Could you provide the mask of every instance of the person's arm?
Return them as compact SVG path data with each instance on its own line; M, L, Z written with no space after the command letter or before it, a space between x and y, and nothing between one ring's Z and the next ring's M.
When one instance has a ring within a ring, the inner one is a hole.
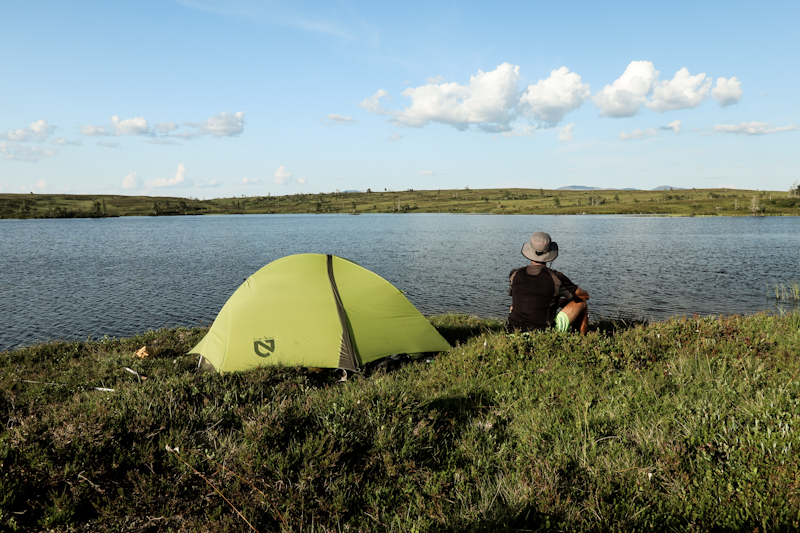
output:
M583 288L578 287L575 292L574 295L576 299L583 301L590 299L590 297L589 293L582 289Z

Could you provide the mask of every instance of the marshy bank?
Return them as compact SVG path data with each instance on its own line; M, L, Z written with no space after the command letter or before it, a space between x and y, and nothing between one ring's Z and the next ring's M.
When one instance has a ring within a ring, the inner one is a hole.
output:
M375 371L339 385L331 373L289 368L265 368L226 376L197 371L197 357L185 354L204 334L204 329L156 330L133 338L40 344L0 355L0 529L15 531L321 531L714 530L796 530L800 525L800 359L800 313L793 314L669 319L658 323L602 322L586 337L551 332L505 335L500 323L461 315L435 316L430 320L455 347L429 362L410 362L391 372ZM141 360L132 354L146 344L154 356Z

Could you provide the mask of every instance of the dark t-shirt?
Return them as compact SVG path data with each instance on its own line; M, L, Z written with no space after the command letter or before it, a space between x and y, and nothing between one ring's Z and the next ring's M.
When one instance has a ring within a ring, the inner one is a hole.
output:
M573 299L578 286L571 282L564 274L548 268L543 264L532 264L525 267L511 271L509 278L513 275L511 284L512 304L513 308L508 318L508 325L511 329L532 330L540 330L552 326L560 304L563 299L569 300Z

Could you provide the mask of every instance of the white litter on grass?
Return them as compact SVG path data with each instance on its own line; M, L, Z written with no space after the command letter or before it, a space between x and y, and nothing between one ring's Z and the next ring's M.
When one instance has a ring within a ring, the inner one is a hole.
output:
M128 367L123 367L123 371L124 370L136 376L140 383L144 378L138 372Z

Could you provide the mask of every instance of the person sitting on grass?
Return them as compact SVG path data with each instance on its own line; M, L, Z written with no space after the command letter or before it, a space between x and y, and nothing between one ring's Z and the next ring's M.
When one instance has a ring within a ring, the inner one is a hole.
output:
M589 293L574 284L563 274L547 267L545 263L554 261L558 255L558 244L552 241L549 234L537 231L522 248L522 254L532 262L525 267L512 270L509 276L510 285L509 294L513 297L507 324L508 331L523 331L542 330L553 327L558 331L568 331L571 326L585 335L588 329L588 305Z

